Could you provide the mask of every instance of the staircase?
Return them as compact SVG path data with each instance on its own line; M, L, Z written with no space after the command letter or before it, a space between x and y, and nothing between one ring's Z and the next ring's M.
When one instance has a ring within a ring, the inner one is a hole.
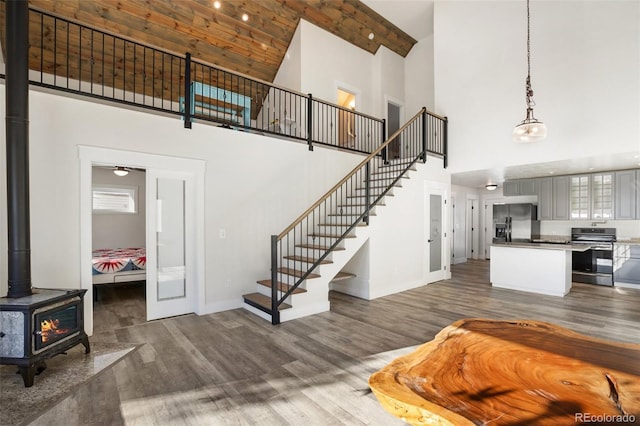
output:
M369 222L375 219L376 210L385 207L385 198L394 196L394 191L400 191L402 179L408 178L408 171L415 168L416 161L426 162L428 150L427 124L431 118L424 108L396 132L280 234L271 236L271 277L257 281L257 292L243 295L245 308L274 324L330 310L328 294L332 282L352 278L353 276L342 269L369 238ZM400 144L392 147L394 152L401 152L400 158L387 160L387 152L391 143Z

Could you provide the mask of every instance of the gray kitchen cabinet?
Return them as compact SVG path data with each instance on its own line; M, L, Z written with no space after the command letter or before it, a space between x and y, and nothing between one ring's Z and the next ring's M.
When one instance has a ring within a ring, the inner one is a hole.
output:
M623 284L640 284L640 244L636 244L614 243L614 250L613 258L614 262L614 268L613 272L614 276L614 285Z
M537 179L531 178L533 179L524 179L508 180L503 183L503 195L506 196L533 195L537 195Z
M536 195L537 193L537 189L538 179L524 179L519 181L519 187L520 195Z
M590 176L591 180L590 185L591 183L591 218L598 220L608 220L614 218L614 173L610 172L604 173L595 173Z
M553 220L553 179L549 177L537 179L538 210L538 220Z
M570 204L569 202L570 198L570 176L558 176L552 178L552 189L553 195L552 220L569 220Z
M569 204L569 218L573 220L587 220L591 218L590 210L591 196L590 175L586 174L587 175L577 175L569 176L570 183Z
M639 200L640 196L638 195L640 179L640 170L627 170L615 172L615 219L620 220L631 220L639 218L637 209L640 208Z
M510 181L505 181L503 184L503 195L506 196L515 196L520 195L519 192L519 182L516 180L508 180Z

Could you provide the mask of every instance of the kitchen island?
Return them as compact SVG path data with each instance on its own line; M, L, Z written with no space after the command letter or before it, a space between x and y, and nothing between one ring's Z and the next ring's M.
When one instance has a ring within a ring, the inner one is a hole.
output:
M493 243L490 248L490 280L493 287L503 288L561 297L567 294L571 289L572 263L572 251L585 251L589 249L589 245L534 243L512 243Z

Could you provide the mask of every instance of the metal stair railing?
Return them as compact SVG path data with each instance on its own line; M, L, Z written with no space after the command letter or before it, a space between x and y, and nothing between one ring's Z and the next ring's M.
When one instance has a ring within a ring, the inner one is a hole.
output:
M279 308L325 259L333 251L342 243L361 222L368 225L372 209L378 205L403 176L418 161L426 162L428 154L440 154L446 146L447 119L426 111L423 107L419 112L368 156L324 195L281 232L271 236L271 314L273 325L280 322Z

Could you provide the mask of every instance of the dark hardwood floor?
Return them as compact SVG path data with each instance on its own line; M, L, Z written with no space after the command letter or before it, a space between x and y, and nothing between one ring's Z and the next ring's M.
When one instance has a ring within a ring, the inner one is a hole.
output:
M140 313L118 312L117 303L96 307L96 316L114 328L105 327L91 337L93 342L129 342L143 344L138 350L91 381L79 387L72 396L44 414L31 424L100 425L240 425L249 424L272 425L297 424L322 425L390 425L403 423L384 411L366 385L370 375L396 357L433 338L440 329L461 318L532 319L550 322L592 336L626 342L640 343L640 290L574 284L570 294L562 298L492 288L488 282L488 261L470 261L452 267L452 279L370 301L335 293L330 294L331 311L274 326L242 309L201 316L190 315L149 322L140 319ZM137 302L122 303L132 310L142 299Z

